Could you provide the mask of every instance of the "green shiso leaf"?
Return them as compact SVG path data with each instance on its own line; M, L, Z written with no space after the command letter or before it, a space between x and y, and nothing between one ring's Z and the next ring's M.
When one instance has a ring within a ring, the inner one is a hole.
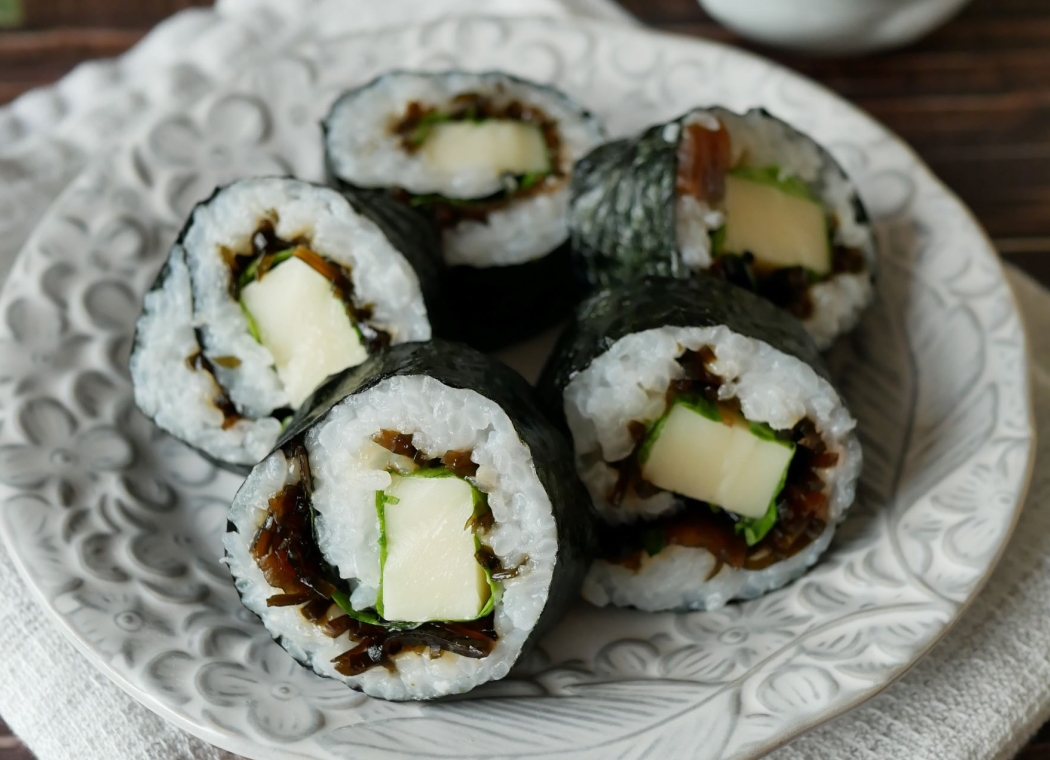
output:
M662 530L654 528L650 528L645 530L642 535L642 540L643 548L650 557L656 555L667 546L666 536Z
M492 612L495 606L502 599L502 584L498 581L494 580L489 569L481 564L490 592L489 598L475 619L483 618ZM474 513L475 517L479 517L491 511L487 499L487 495L471 483ZM480 539L475 532L474 540L476 552L480 551L481 547Z
M726 225L724 224L712 232L711 233L711 246L712 256L719 256L725 254Z
M750 433L760 439L781 444L793 450L795 449L795 444L791 441L782 437L781 434L774 430L767 424L748 421Z
M743 533L748 546L753 546L762 540L776 524L778 519L777 501L785 486L790 466L790 460L784 469L772 500L765 514L760 518L741 518L734 527L738 535ZM780 439L769 426L751 422L751 432L761 438L787 446L794 452L797 446L793 442Z
M431 467L429 468L421 468L408 473L397 473L403 477L437 478L458 477L445 467Z
M502 598L502 584L492 578L490 570L482 565L486 580L490 590L490 595L485 604L474 619L479 619L484 617L491 613L496 605ZM481 547L480 539L475 535L475 547L476 551L480 551Z
M380 551L380 582L377 594L376 611L381 617L383 613L383 585L382 581L387 555L387 542L385 528L385 508L387 504L398 504L396 497L391 497L381 490L376 492L376 509L378 518L379 530L378 544Z
M254 318L242 300L238 300L241 310L247 321L250 334L256 342L262 344L261 336L257 325Z
M258 268L261 262L267 254L262 254L256 257L242 273L238 281L238 287L242 289L253 280L256 279ZM270 269L291 258L295 249L293 248L288 248L273 254L273 259L270 265Z
M748 547L753 546L762 540L777 523L778 515L775 498L770 504L765 514L760 518L743 518L735 524L734 528L738 535L743 533Z
M394 629L405 630L418 627L419 623L394 622L383 619L373 610L358 610L354 609L347 594L337 590L332 595L331 599L341 610L353 619L369 624Z
M667 420L668 415L666 412L662 417L648 424L642 443L637 452L637 459L639 463L645 463L648 459L655 443L662 432Z
M717 403L708 399L704 396L696 393L684 393L676 396L674 400L674 404L682 406L710 420L717 422L722 422L723 418Z
M453 116L449 113L435 110L429 112L422 117L413 130L408 139L409 143L415 147L421 146L425 143L431 132L434 126L440 123L453 120Z
M772 186L786 194L813 202L818 202L817 198L807 183L797 176L788 174L775 165L761 168L739 168L731 171L729 175L754 182Z
M548 170L543 172L530 172L520 176L517 182L517 190L522 191L526 190L536 185L544 180L550 173Z

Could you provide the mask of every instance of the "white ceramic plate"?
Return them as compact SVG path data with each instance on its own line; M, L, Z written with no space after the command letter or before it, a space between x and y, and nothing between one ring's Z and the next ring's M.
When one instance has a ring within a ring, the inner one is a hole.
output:
M87 658L148 707L208 741L254 758L491 757L754 757L876 693L904 671L945 632L987 578L1017 518L1033 448L1023 329L993 250L969 214L900 141L871 119L805 79L726 46L610 26L476 19L322 42L305 37L206 97L190 112L157 118L110 157L87 170L56 203L24 250L0 298L0 528L29 586ZM133 407L125 365L140 300L191 205L234 177L281 171L321 179L319 119L338 91L394 67L500 69L555 84L593 109L615 136L675 115L693 105L717 102L739 109L762 105L828 144L858 183L876 221L883 255L876 303L857 333L834 351L831 362L860 425L867 462L858 501L825 559L807 577L768 597L710 613L652 615L579 606L510 679L438 704L391 704L367 698L301 670L241 607L220 558L226 505L239 482L157 432Z

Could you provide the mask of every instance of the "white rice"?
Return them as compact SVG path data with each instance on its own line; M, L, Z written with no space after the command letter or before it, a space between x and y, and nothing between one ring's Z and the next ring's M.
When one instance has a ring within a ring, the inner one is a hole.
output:
M478 660L446 652L436 659L409 650L393 657L393 668L375 667L351 678L339 674L330 661L353 646L348 633L331 640L294 607L266 607L266 598L281 591L268 585L248 549L266 514L269 497L295 477L294 468L278 450L253 470L231 506L230 519L238 530L224 535L228 563L245 606L260 616L269 631L296 658L322 674L340 680L371 695L392 700L423 699L464 692L486 681L502 678L513 665L545 605L557 554L557 533L551 503L537 475L531 455L502 408L474 391L451 388L427 376L394 377L343 401L305 436L313 474L319 548L343 577L359 584L352 597L356 607L374 604L380 574L375 493L390 484L390 475L374 462L371 436L383 429L413 434L413 444L430 457L452 450L471 449L480 488L486 492L495 522L485 541L507 568L528 560L516 577L503 582L503 599L496 605L494 623L498 639L491 654Z
M871 276L876 264L874 238L870 225L859 217L854 202L857 190L835 163L813 140L781 121L760 110L753 110L741 115L719 108L694 111L685 117L684 123L714 128L721 122L730 134L732 167L764 168L775 165L809 183L816 191L828 212L838 222L834 237L834 243L864 251L868 271L860 274L837 273L812 288L813 314L803 322L821 350L828 348L837 336L852 329L873 297ZM703 270L711 265L710 233L725 224L724 216L687 197L681 197L676 208L678 244L684 263ZM676 132L670 139L677 142L678 136Z
M501 102L519 101L540 109L557 123L561 145L559 169L562 179L546 179L548 189L513 202L488 216L484 222L465 220L443 231L443 246L446 264L482 267L515 265L547 255L567 239L568 177L575 162L602 141L602 133L591 117L556 90L501 74L454 72L438 74L396 72L384 75L366 87L347 93L333 107L326 122L326 152L332 174L351 185L368 188L397 186L415 195L437 193L450 198L474 199L487 197L503 189L506 178L490 169L449 172L437 171L426 163L421 152L410 153L403 148L400 137L389 129L412 101L441 109L460 93L477 93Z
M394 343L430 339L431 331L417 276L405 258L370 220L356 214L346 200L335 191L291 179L259 178L239 181L219 191L214 198L196 208L183 238L172 247L168 265L171 273L160 289L147 294L130 363L137 405L163 429L219 460L237 464L254 464L272 449L280 433L280 422L267 415L289 404L288 396L278 378L271 353L253 338L240 305L229 296L230 270L220 250L249 251L261 221L270 220L278 237L287 240L306 238L314 251L351 269L356 299L374 305L372 325L389 333ZM241 362L235 369L216 366L216 378L245 419L222 431L223 416L213 402L218 389L207 374L189 368L186 359L198 350L193 328L202 330L205 357L234 356Z
M673 545L667 547L653 557L643 553L640 569L636 570L602 560L595 561L584 583L582 594L587 601L598 606L630 606L647 611L676 610L713 610L722 607L730 601L752 599L783 586L800 577L814 564L829 545L836 527L834 523L829 523L820 537L796 555L761 570L736 569L726 565L710 580L698 582L708 576L716 564L715 556L705 550Z
M564 409L574 444L576 467L602 519L612 524L624 524L675 512L685 507L682 498L666 491L644 499L630 492L617 507L607 500L617 479L617 471L608 464L628 457L636 446L627 426L633 421L649 423L666 412L666 393L671 381L685 375L677 360L685 351L710 346L716 357L709 369L724 380L718 391L721 399L737 398L746 419L786 430L807 418L813 422L829 451L839 454L837 465L817 471L825 483L831 526L841 520L854 497L861 466L861 447L854 433L855 423L832 385L801 360L778 351L767 344L720 327L664 327L624 336L569 381L564 392ZM714 557L706 550L673 546L644 561L639 571L597 561L585 586L584 597L597 604L627 604L645 609L708 608L788 582L816 559L821 550L810 548L796 557L759 572L724 567L709 583L698 583L714 567ZM682 568L671 562L673 556L681 559ZM684 581L677 586L669 585L676 577ZM701 564L707 568L694 573Z

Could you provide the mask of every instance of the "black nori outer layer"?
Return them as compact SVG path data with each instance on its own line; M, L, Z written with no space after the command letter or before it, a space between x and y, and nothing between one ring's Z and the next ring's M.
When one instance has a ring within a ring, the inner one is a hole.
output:
M349 396L364 392L391 378L401 376L428 376L450 387L472 390L496 403L509 417L523 443L528 447L539 479L550 500L557 527L558 549L547 599L540 617L519 654L520 659L545 632L558 623L578 597L595 548L595 518L588 493L576 475L571 447L563 435L552 425L535 400L533 390L523 378L504 364L465 345L438 340L424 343L407 343L394 346L369 358L365 363L333 376L306 400L278 443L278 448L297 438L323 419L338 403Z
M566 241L550 252L532 260L509 266L481 267L459 265L446 268L442 278L444 297L451 319L440 321L434 332L437 337L463 341L482 351L494 351L527 339L556 324L569 315L585 291L574 271L570 241ZM326 171L329 184L350 198L386 196L387 200L402 206L404 218L415 217L412 225L418 228L420 224L429 226L431 241L440 248L441 232L426 213L391 198L392 187L362 187L349 182L335 171L329 148L331 115L340 107L341 102L375 86L385 78L406 73L424 77L422 72L391 71L380 75L363 85L345 92L336 100L322 124ZM436 78L461 73L477 76L496 75L556 96L575 109L581 119L596 124L592 115L557 89L501 72L469 72L449 71L428 75Z
M647 274L668 277L686 277L692 274L681 260L676 237L676 201L677 149L680 129L677 122L653 126L635 137L602 144L576 163L571 180L568 221L576 274L586 285L601 287Z
M395 200L387 193L381 191L353 190L347 187L336 187L338 191L346 198L356 212L366 217L378 226L388 240L408 261L417 275L433 334L439 338L457 334L458 327L449 305L449 300L442 287L444 267L439 240L428 221L414 210Z
M415 272L418 279L429 319L433 311L441 325L450 320L440 287L441 260L439 251L433 243L428 229L421 229L410 219L399 222L399 212L375 201L370 202L347 198L355 212L373 221L395 249L403 255ZM195 204L172 246L159 272L143 297L163 288L171 272L171 260L177 248L181 248L193 222L198 208L211 204L230 184L218 187L206 198ZM178 439L183 443L217 466L244 476L251 470L251 466L228 462L212 455L184 440ZM130 355L134 355L140 344L139 326L137 321ZM302 182L327 190L333 189L317 183ZM197 293L191 293L195 305ZM199 344L197 350L204 350Z
M604 287L646 275L687 278L697 272L682 261L677 240L676 215L678 158L677 151L685 121L694 110L706 110L715 115L732 112L714 106L708 109L695 109L671 121L651 127L635 137L614 141L600 146L578 161L573 171L568 221L574 256L574 271L588 286ZM804 134L787 125L792 131L812 144L826 166L833 167L844 179L849 177L827 150ZM869 217L858 194L854 191L852 201L859 223L868 224ZM868 269L874 274L876 263L874 247L864 251ZM752 109L766 118L781 121L764 109Z
M599 290L578 307L574 324L561 336L542 373L537 386L542 402L550 414L564 426L563 391L571 378L612 347L615 342L628 335L666 326L709 327L723 325L734 332L766 343L778 351L796 357L830 382L830 376L819 351L801 323L771 303L752 293L715 278L699 275L689 280L667 278L645 277L633 283Z
M481 351L494 351L530 338L567 318L585 291L574 275L570 247L568 241L541 258L515 265L479 268L464 265L447 268L444 280L446 299L458 306L461 339Z

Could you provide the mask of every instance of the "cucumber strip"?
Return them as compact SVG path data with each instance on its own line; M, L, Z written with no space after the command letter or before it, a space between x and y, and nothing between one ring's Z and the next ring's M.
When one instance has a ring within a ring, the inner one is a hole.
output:
M250 334L257 343L262 344L261 336L257 325L254 318L243 302L243 299L238 301L241 310L247 321Z
M379 525L380 571L381 582L377 595L376 610L380 624L403 625L403 623L391 623L384 618L383 597L383 579L387 557L386 506L397 504L400 500L382 491L376 491L376 508ZM455 478L465 481L470 488L474 515L479 516L490 511L486 495L467 479L459 477L445 467L426 467L407 473L397 473L399 477L414 478ZM502 583L493 579L491 572L486 566L478 562L484 574L489 590L488 598L477 615L473 617L442 621L440 622L468 622L482 618L490 614L502 596ZM475 532L474 539L475 554L483 547Z

